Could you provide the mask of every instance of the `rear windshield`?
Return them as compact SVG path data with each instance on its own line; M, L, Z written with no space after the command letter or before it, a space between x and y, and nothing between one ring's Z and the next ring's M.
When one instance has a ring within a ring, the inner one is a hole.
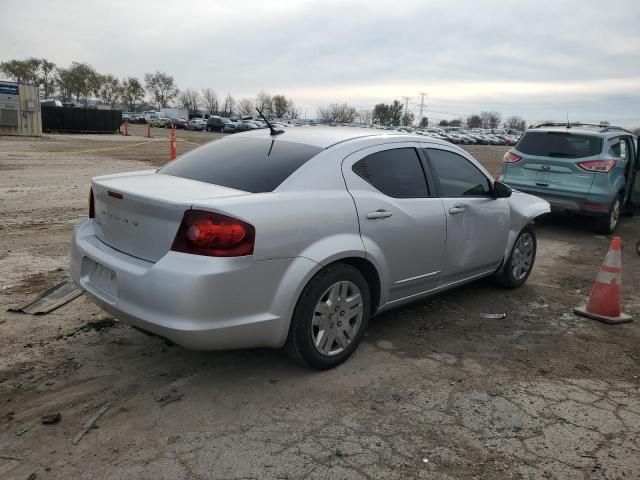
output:
M160 169L159 173L200 181L254 193L271 192L296 170L322 150L318 147L275 139L237 138L233 137L215 141L189 152Z
M582 134L576 134L565 132L539 132L527 131L522 137L515 148L524 154L542 156L564 158L580 158L598 155L602 149L602 139L597 136Z

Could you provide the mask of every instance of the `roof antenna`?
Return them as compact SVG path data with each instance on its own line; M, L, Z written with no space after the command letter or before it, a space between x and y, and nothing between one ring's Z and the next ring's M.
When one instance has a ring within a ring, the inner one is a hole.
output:
M259 113L262 118L267 124L270 130L270 135L273 136L284 133L284 131L282 130L275 130L271 124L266 118L261 111L261 110L256 107L257 112Z

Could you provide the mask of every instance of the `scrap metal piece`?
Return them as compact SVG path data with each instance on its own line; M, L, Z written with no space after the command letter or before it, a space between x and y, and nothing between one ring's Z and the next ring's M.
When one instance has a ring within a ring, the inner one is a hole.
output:
M495 314L489 313L481 313L480 316L483 319L502 319L506 318L506 313L499 313Z
M72 280L68 279L52 287L34 298L14 307L10 307L7 311L16 312L21 312L33 315L46 314L78 297L83 293L80 287L75 284Z

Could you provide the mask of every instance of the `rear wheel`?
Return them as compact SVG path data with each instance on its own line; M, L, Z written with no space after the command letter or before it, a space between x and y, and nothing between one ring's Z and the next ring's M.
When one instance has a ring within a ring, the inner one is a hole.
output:
M614 233L620 218L622 207L621 203L621 199L618 195L614 200L611 205L609 211L607 215L596 219L595 227L597 232L602 234L609 235Z
M525 226L521 231L516 239L511 253L497 279L503 287L511 289L517 288L523 285L526 281L532 270L535 260L537 245L536 236L534 230L529 226Z
M370 292L367 282L359 270L347 264L334 264L324 269L314 276L304 289L298 300L292 319L288 337L285 347L288 354L295 360L309 367L322 370L335 367L348 358L358 346L366 329L370 312Z

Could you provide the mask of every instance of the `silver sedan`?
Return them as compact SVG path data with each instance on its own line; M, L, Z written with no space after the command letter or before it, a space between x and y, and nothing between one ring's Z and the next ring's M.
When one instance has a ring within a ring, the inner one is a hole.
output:
M315 127L274 132L262 129L227 137L193 150L160 169L103 176L92 179L89 217L74 228L71 276L94 302L124 322L166 338L185 347L204 350L259 347L284 347L293 358L313 368L324 369L337 365L351 355L361 341L370 316L484 277L494 276L507 289L522 286L533 268L537 242L531 222L550 210L547 201L515 191L497 181L467 152L443 140L415 135L354 128Z

